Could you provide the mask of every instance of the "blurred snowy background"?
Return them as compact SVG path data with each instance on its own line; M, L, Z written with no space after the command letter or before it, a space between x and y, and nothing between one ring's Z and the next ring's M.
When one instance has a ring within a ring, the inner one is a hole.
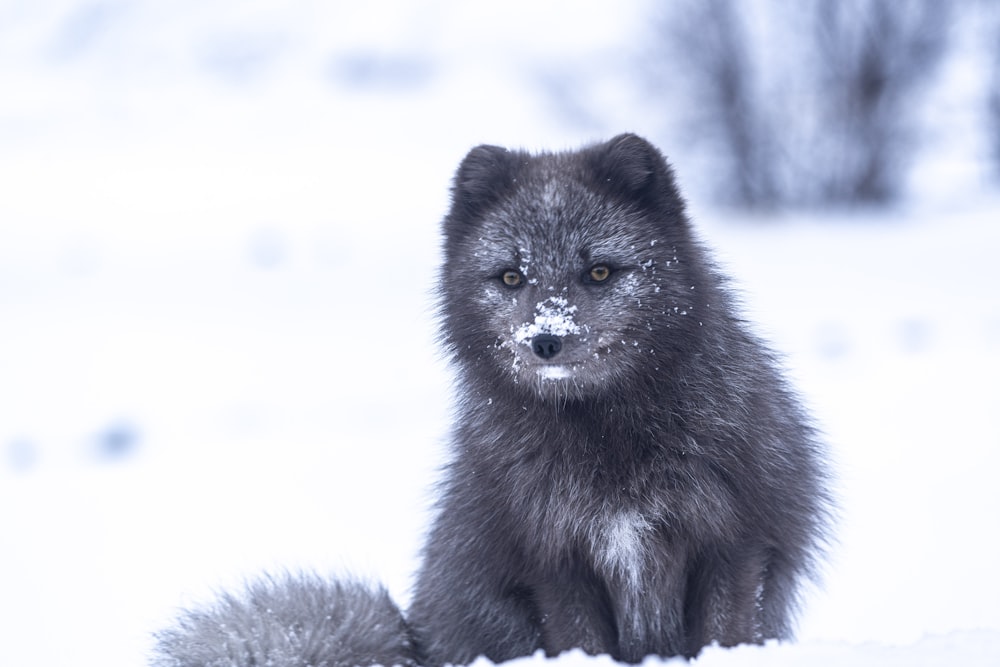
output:
M450 390L445 362L435 348L432 289L451 172L471 145L486 142L533 149L574 147L629 129L654 140L674 162L696 223L743 293L747 314L786 357L791 375L826 432L837 464L843 516L824 587L809 594L797 645L707 651L699 664L999 664L1000 652L1000 296L1000 16L990 0L670 2L307 2L188 0L0 0L0 665L143 665L154 632L176 611L263 570L351 571L383 581L404 604L446 439Z

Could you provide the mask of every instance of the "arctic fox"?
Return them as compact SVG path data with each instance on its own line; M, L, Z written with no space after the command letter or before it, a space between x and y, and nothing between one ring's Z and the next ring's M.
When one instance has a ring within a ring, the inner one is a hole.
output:
M449 462L406 619L382 591L313 579L266 581L208 608L189 612L159 637L157 665L249 665L465 664L482 655L497 662L543 650L549 656L574 648L635 664L648 655L693 656L713 641L725 646L790 637L800 582L812 574L824 541L830 505L823 451L805 414L777 371L773 356L738 319L721 277L692 233L670 166L655 147L635 135L625 134L578 151L532 155L493 146L474 147L455 174L451 208L443 222L444 258L438 287L443 341L455 367L457 407Z

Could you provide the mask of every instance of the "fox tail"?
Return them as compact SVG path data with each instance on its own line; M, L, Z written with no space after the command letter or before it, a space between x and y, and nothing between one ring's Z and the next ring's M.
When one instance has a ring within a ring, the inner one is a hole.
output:
M312 575L288 575L281 577L267 576L249 583L240 594L224 593L214 603L182 612L172 627L157 633L152 667L257 667L265 665L276 667L352 667L374 665L417 667L416 654L403 614L382 586L372 587L356 581L328 581Z

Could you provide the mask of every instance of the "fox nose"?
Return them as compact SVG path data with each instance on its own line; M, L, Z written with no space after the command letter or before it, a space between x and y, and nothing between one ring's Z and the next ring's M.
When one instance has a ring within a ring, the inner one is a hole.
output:
M561 349L561 339L557 336L549 334L538 334L532 338L531 345L532 349L535 354L543 359L550 359L557 355Z

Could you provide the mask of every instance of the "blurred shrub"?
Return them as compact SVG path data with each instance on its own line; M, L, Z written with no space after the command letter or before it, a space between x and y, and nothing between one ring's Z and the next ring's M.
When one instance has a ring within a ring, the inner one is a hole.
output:
M992 140L992 152L998 176L1000 176L1000 21L996 21L993 31L994 44L992 54L992 67L990 89L988 99L988 119L990 136Z
M898 197L908 160L916 144L914 121L918 96L945 51L952 5L944 0L741 0L688 0L670 4L660 24L656 57L674 101L683 90L689 135L707 139L718 157L713 179L721 199L731 204L754 207L832 204L882 204Z

